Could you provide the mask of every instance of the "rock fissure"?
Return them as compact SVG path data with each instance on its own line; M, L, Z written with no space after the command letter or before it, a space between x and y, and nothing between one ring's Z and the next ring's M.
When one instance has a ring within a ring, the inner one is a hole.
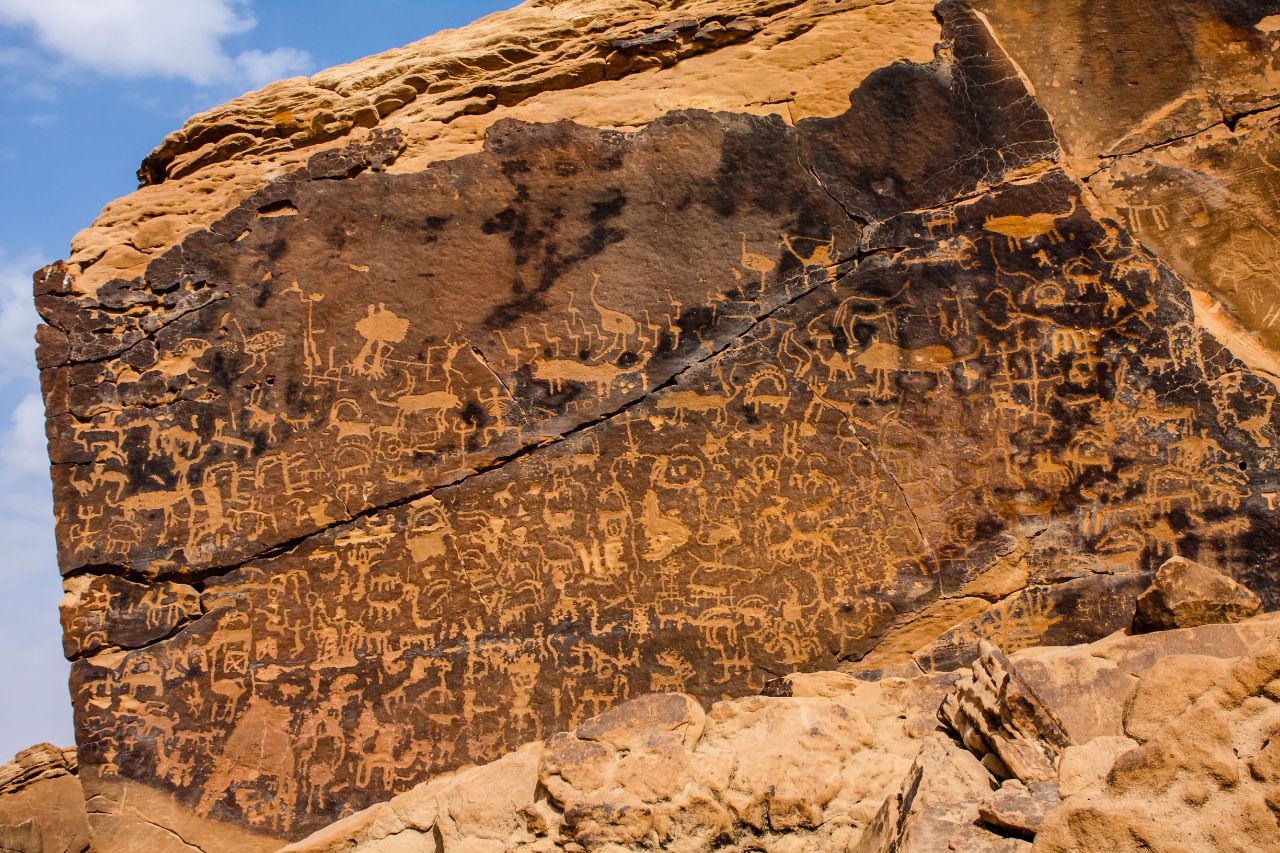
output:
M639 396L612 410L601 414L550 439L527 444L482 466L471 469L457 478L436 484L430 488L352 513L344 518L267 548L230 564L211 564L201 571L176 573L171 576L175 581L204 583L210 580L225 578L256 562L288 555L310 541L339 529L349 528L388 512L425 500L444 490L461 487L473 478L499 470L511 464L565 442L572 438L625 415L678 383L684 374L711 361L736 344L749 337L779 311L795 304L829 282L821 281L810 285L771 309L753 318L749 326L708 351L706 355L690 361L663 381ZM121 564L99 564L79 567L63 577L112 575L141 580L150 576ZM886 248L862 252L855 258L836 265L855 264L868 257L890 253L892 249Z
M1280 112L1280 103L1260 107L1229 114L1224 112L1220 120L1180 135L1170 137L1129 150L1111 154L1103 154L1098 157L1098 165L1080 180L1087 183L1101 172L1110 168L1118 161L1147 152L1169 147L1203 136L1219 128L1225 128L1235 135L1238 123L1248 117Z

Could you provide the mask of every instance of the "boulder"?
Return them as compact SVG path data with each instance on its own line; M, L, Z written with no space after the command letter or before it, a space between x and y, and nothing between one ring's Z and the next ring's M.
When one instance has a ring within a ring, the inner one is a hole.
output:
M1126 737L1126 715L1136 703L1167 719L1181 710L1175 697L1187 697L1186 687L1175 684L1169 697L1164 697L1161 690L1143 690L1141 701L1134 694L1142 678L1155 667L1169 667L1163 662L1187 657L1191 670L1198 667L1212 673L1229 660L1255 651L1280 632L1280 614L1272 613L1232 625L1213 625L1136 635L1119 632L1089 645L1027 649L1009 656L1019 674L1060 719L1073 744L1085 744L1099 737ZM1193 671L1188 676L1191 683L1204 686L1204 677Z
M1034 838L1048 813L1059 805L1061 800L1058 783L1050 781L1036 781L1026 784L1015 778L1004 782L997 791L983 798L978 805L978 820L1002 834L1015 836L1029 840Z
M980 646L978 659L967 674L963 675L942 703L940 717L960 738L966 747L977 756L992 775L1001 780L1017 779L1025 783L1055 781L1057 757L1071 741L1056 713L1044 703L1011 663L995 646L984 642Z
M1137 633L1193 627L1206 624L1239 622L1261 613L1261 601L1253 592L1225 575L1206 566L1180 557L1175 557L1165 562L1157 572L1150 586L1138 598L1132 629Z
M1085 850L1208 850L1243 851L1274 849L1280 845L1280 824L1276 819L1280 778L1274 771L1275 742L1280 731L1280 640L1274 640L1251 655L1234 660L1190 706L1149 735L1145 743L1119 755L1103 783L1076 792L1048 815L1035 842L1035 850L1050 853ZM1148 679L1172 690L1181 676L1176 667L1161 673L1153 671Z
M860 837L854 850L858 853L928 853L941 850L961 850L979 853L1015 853L1028 850L1030 845L1023 840L1008 838L989 832L978 825L979 804L990 796L995 780L975 757L944 735L932 735L926 742L905 776L901 788L887 799L873 822Z

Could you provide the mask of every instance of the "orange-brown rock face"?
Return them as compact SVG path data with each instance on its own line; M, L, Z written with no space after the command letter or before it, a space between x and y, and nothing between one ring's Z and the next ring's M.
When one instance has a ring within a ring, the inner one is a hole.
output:
M1255 359L1194 310L1188 285L1103 208L1078 164L1090 156L1123 165L1086 111L1038 79L1036 27L1057 32L1089 10L1028 19L999 4L940 6L941 44L933 63L887 63L929 31L910 2L882 7L780 2L727 11L617 10L637 31L605 41L591 18L569 28L608 60L561 57L567 77L528 91L500 84L509 54L475 95L494 113L558 95L524 118L632 116L593 123L500 121L487 129L482 150L455 157L463 115L408 120L409 92L289 144L255 124L283 89L245 103L238 143L220 112L166 142L144 169L149 186L116 210L139 212L162 189L174 205L234 166L239 196L169 219L169 232L105 215L90 237L148 231L149 257L124 263L123 243L37 276L45 387L82 777L100 849L189 840L206 850L270 849L446 770L491 759L647 691L680 691L706 701L755 692L778 673L819 668L950 670L973 663L984 638L1007 650L1095 639L1127 625L1156 565L1176 553L1214 566L1277 606L1275 390ZM882 70L838 76L850 106L838 115L817 91L778 102L811 106L787 117L723 91L709 105L736 109L663 113L684 69L762 75L801 57L831 72L807 32L853 40L858 28L888 33ZM1230 54L1242 69L1267 40L1258 13L1187 3L1186 26L1260 33ZM569 110L576 85L606 96L621 75L655 98L649 106L605 98L588 116ZM1212 40L1178 61L1200 74L1227 48ZM360 72L383 82L410 73L386 56Z

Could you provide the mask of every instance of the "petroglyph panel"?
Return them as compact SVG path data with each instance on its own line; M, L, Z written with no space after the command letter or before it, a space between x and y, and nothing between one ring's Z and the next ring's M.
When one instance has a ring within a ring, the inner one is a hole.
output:
M1192 290L1198 321L1258 371L1280 377L1275 220L1280 213L1276 185L1280 146L1277 137L1280 79L1274 56L1280 51L1279 5L1273 0L1169 0L1158 16L1135 4L1048 0L978 0L973 4L983 12L1053 120L1073 173L1087 182L1109 213L1163 259Z
M235 212L211 234L177 249L171 265L199 266L200 281L183 276L129 284L166 306L144 320L164 323L158 332L107 358L49 370L49 382L64 387L67 413L56 420L55 487L69 496L59 515L63 570L102 564L146 565L153 574L186 574L223 566L379 506L422 493L627 404L733 338L754 318L792 297L810 269L829 268L856 247L857 229L799 166L794 135L776 120L693 114L671 117L634 138L568 125L503 125L490 135L489 153L410 176L365 175L360 181L291 180ZM661 233L661 243L636 237Z
M897 245L838 276L816 267L799 285L804 292L728 347L636 406L548 448L363 521L338 527L205 584L205 616L167 642L101 664L77 664L82 750L107 771L162 780L206 815L234 815L266 834L292 834L352 802L371 802L437 769L485 758L578 721L636 692L671 689L712 698L755 691L778 672L856 661L899 621L985 572L993 540L1042 532L1032 590L942 640L939 663L964 661L952 648L993 634L1012 646L1106 632L1105 619L1071 620L1086 591L1104 590L1119 611L1154 563L1177 551L1213 559L1264 590L1275 541L1274 515L1262 494L1274 484L1274 425L1225 425L1211 389L1230 387L1240 368L1195 330L1176 282L1115 227L1088 217L1071 182L1057 173L946 210L954 222L930 236L925 216L907 215L871 235ZM263 759L262 738L277 731L281 742ZM113 754L127 731L136 735L126 757Z
M1221 126L1188 139L1115 160L1090 182L1101 199L1120 216L1132 232L1158 252L1189 284L1202 292L1198 313L1223 315L1230 325L1221 334L1234 344L1239 336L1245 353L1261 350L1253 365L1274 380L1280 376L1280 244L1280 113L1275 109L1243 119L1231 129Z
M899 64L868 77L845 116L786 125L774 118L677 112L630 136L563 124L496 126L484 153L403 175L376 172L397 150L394 136L313 161L166 255L144 279L105 286L95 301L68 293L54 268L42 279L42 355L68 602L64 613L86 790L118 780L163 791L201 818L230 822L264 837L295 838L446 768L487 760L647 690L682 690L708 701L754 691L786 671L852 665L957 599L988 601L917 659L942 669L968 662L982 636L1015 646L1098 637L1159 562L1176 552L1223 568L1276 606L1278 457L1274 391L1195 323L1186 288L1119 224L1096 216L1077 182L1053 165L1059 149L1047 119L980 19L953 2L941 8L947 44L931 66Z
M1280 47L1280 30L1273 24L1280 7L1274 0L1165 0L1158 15L1138 4L1084 0L972 0L971 5L981 12L1051 118L1065 150L1079 161L1081 177L1096 166L1095 158L1124 155L1192 135L1246 113L1280 105L1280 78L1273 58Z

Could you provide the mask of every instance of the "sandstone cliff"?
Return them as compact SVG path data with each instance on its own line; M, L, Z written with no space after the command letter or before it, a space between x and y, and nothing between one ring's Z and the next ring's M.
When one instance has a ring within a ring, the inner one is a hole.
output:
M867 679L913 674L908 702L978 661L988 641L1007 652L1094 641L1128 625L1156 567L1175 554L1221 568L1269 610L1280 605L1275 334L1277 31L1274 2L1175 0L1158 16L1136 5L1004 0L605 2L536 0L478 24L302 80L284 81L193 119L144 161L139 192L112 204L36 282L40 344L81 772L97 849L269 850L452 769L573 729L563 749L599 753L583 722L649 690L693 697L649 702L673 722L661 760L696 763L788 720L699 719L696 706L751 695L788 671L841 669ZM916 759L893 738L863 746L894 773ZM832 797L867 826L880 800L853 789ZM591 779L548 796L612 808ZM546 759L524 751L520 773L541 779ZM776 807L817 827L816 813L789 802ZM876 831L905 831L908 807ZM1022 776L1015 804L1042 794Z

